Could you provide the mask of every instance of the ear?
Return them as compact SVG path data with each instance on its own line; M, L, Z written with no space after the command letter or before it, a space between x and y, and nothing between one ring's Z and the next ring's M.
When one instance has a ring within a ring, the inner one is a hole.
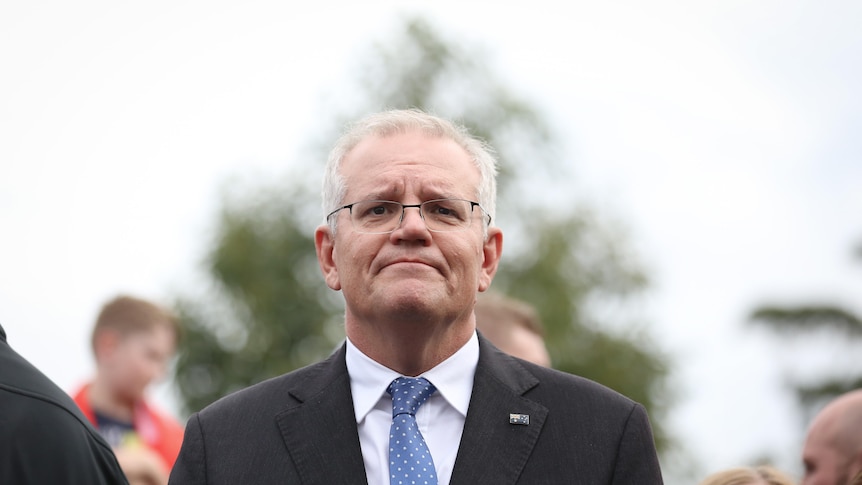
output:
M496 227L488 227L488 235L483 245L483 259L479 281L478 291L482 292L486 291L490 286L492 280L497 270L502 251L503 239L502 231Z
M115 354L120 342L121 338L120 334L114 329L101 329L95 337L94 344L94 353L97 362L108 360Z
M341 286L335 261L335 239L328 225L320 225L315 232L315 245L318 261L326 283L330 288L336 291L340 290Z

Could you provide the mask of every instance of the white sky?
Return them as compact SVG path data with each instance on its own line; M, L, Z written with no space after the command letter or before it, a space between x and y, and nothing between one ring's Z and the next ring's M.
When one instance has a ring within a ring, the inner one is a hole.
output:
M224 180L234 174L282 174L322 121L326 95L351 82L351 70L372 41L390 37L401 12L426 12L438 27L469 44L485 46L498 73L549 115L568 146L578 180L566 182L605 212L631 225L631 236L656 281L646 320L676 359L680 402L673 414L674 427L704 471L739 464L762 452L773 452L794 474L800 439L798 417L782 388L782 367L861 367L858 357L836 362L833 353L842 349L823 341L816 350L780 346L744 328L745 317L757 302L818 298L861 310L862 267L851 262L850 247L862 238L862 94L862 2L783 1L631 2L569 2L529 2L530 9L489 2L324 2L303 8L279 1L174 1L144 2L4 2L0 9L0 318L12 345L67 390L91 374L88 331L102 302L121 291L159 300L192 287ZM156 397L170 408L172 399L162 389Z

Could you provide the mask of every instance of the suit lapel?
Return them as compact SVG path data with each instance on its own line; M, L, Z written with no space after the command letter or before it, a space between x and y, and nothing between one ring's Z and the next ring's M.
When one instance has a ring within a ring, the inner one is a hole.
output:
M538 384L538 380L521 365L492 346L480 336L480 356L476 371L471 399L450 485L473 485L477 483L491 483L503 485L516 483L536 443L548 413L547 408L524 397L524 393ZM529 414L529 425L509 424L509 414Z
M355 418L345 358L345 350L343 346L339 351L312 372L305 375L290 392L298 403L278 414L276 419L288 451L304 484L309 485L355 484L367 482Z

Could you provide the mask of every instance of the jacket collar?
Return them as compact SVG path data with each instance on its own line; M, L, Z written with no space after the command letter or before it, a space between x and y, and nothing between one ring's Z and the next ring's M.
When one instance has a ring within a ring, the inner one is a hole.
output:
M345 359L345 347L343 346L328 359L300 372L288 392L295 402L276 415L276 421L288 450L304 485L366 484L366 477L358 434Z

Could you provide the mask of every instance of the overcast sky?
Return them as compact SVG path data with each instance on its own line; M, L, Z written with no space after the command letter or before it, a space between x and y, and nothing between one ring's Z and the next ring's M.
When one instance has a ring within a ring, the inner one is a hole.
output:
M312 8L274 1L176 1L166 2L4 2L0 8L0 318L12 345L68 390L90 376L89 329L102 302L122 291L162 301L193 286L223 185L228 177L269 177L285 172L320 125L327 94L351 83L357 61L372 42L390 38L404 12L421 12L451 38L487 49L489 62L510 86L547 113L570 153L576 180L562 181L609 215L628 225L632 241L655 281L644 319L676 359L680 399L671 423L704 471L737 464L768 451L796 474L800 419L782 385L788 365L813 375L831 367L862 369L861 361L826 339L804 348L771 343L764 333L745 329L746 314L760 302L824 301L862 311L862 265L852 262L851 247L862 238L862 52L862 3L809 1L600 2L529 2L529 9L492 2L323 2ZM169 408L173 402L163 390L156 398Z

